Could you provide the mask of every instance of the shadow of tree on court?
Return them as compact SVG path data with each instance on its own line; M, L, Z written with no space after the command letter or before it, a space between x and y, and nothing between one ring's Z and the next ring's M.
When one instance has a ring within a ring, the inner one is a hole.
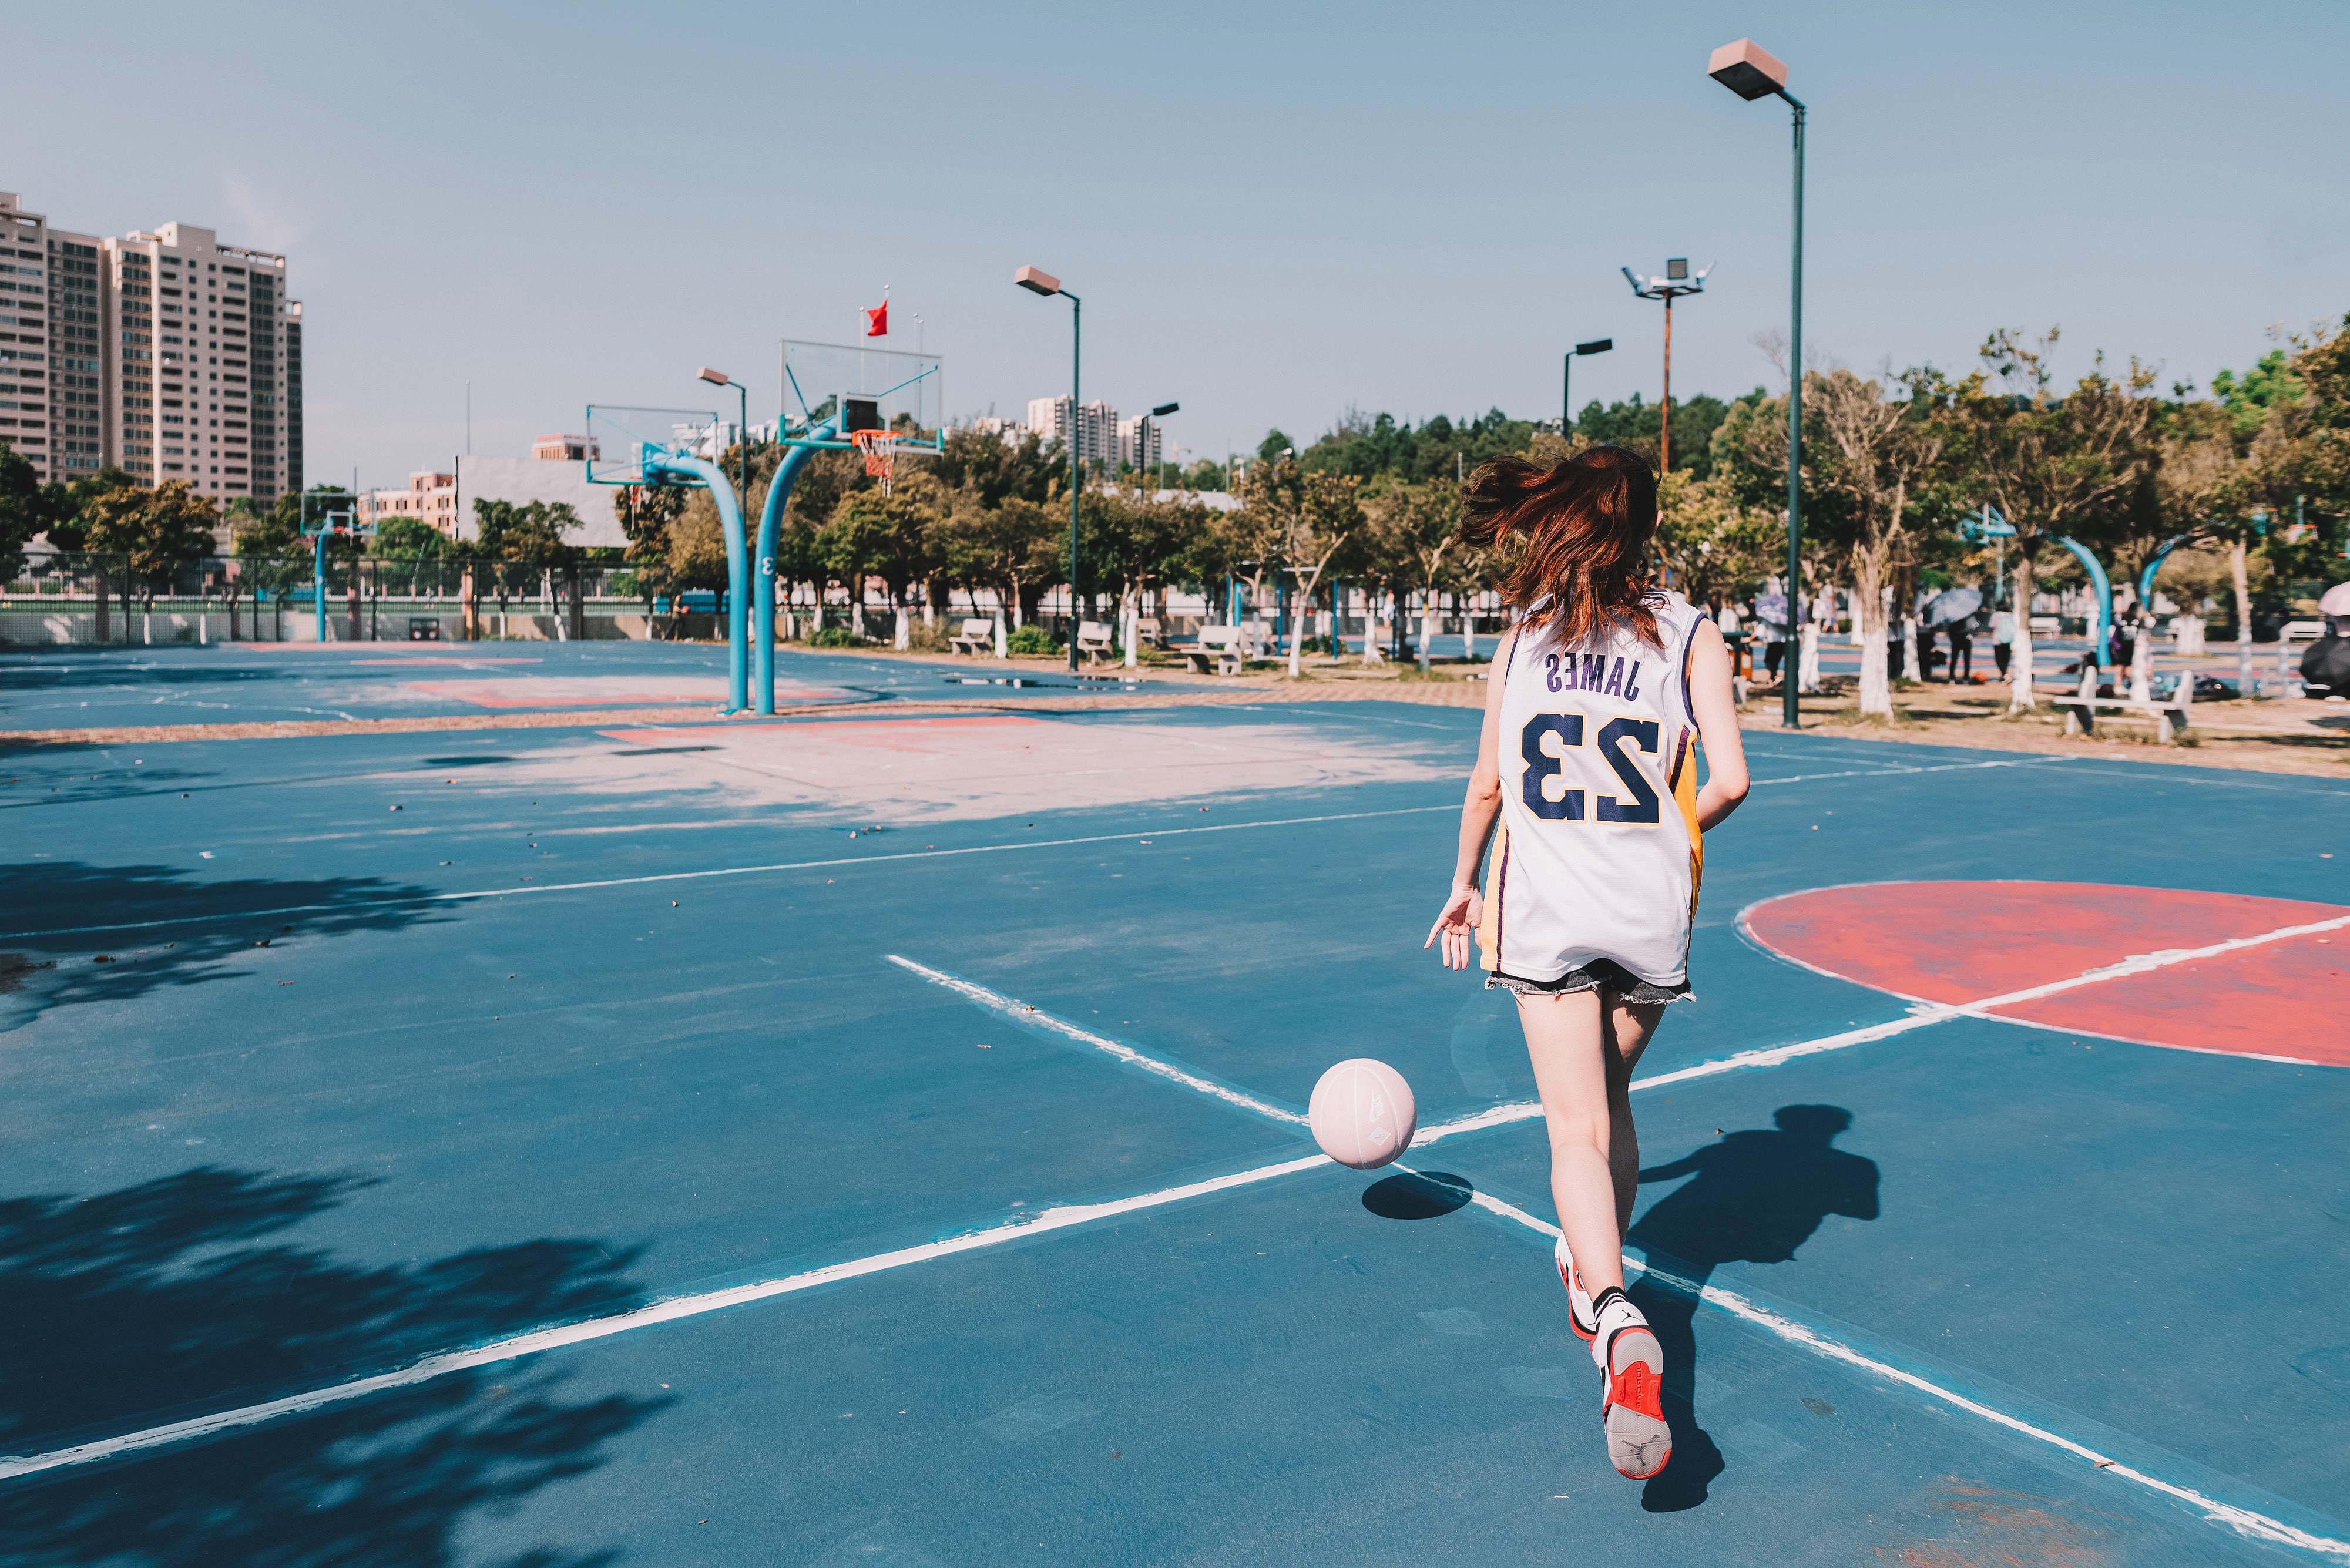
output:
M1791 1105L1773 1113L1776 1130L1741 1129L1673 1161L1641 1170L1642 1183L1692 1178L1652 1205L1631 1227L1627 1242L1639 1249L1652 1268L1682 1276L1701 1291L1717 1267L1731 1262L1788 1262L1830 1214L1873 1221L1878 1215L1878 1169L1874 1161L1833 1147L1854 1119L1848 1110L1830 1106ZM1674 1434L1674 1457L1665 1472L1646 1484L1642 1505L1652 1512L1697 1507L1724 1466L1719 1449L1699 1425L1693 1403L1696 1297L1645 1273L1628 1292L1647 1316L1667 1358L1663 1409Z
M156 990L206 982L249 973L266 946L307 938L400 929L445 918L425 888L373 877L199 880L164 866L98 867L78 861L43 860L0 865L0 885L9 889L5 920L13 930L0 932L0 1034L56 1006L129 1000Z
M0 1437L8 1452L31 1454L296 1394L406 1366L428 1354L638 1305L643 1294L629 1277L639 1251L583 1240L540 1240L411 1264L359 1264L292 1241L286 1233L370 1184L349 1177L290 1177L203 1167L85 1199L41 1194L0 1202ZM192 1443L0 1481L0 1563L270 1564L276 1568L356 1564L424 1568L454 1561L458 1530L476 1510L494 1513L549 1483L595 1469L608 1443L667 1403L617 1395L569 1401L557 1367L526 1361L475 1369ZM516 1568L589 1568L616 1555L536 1552L513 1560Z

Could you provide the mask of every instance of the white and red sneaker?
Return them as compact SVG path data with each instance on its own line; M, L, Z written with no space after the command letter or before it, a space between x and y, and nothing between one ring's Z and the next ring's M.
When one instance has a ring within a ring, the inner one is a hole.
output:
M1555 1246L1555 1260L1569 1302L1571 1329L1586 1343L1594 1339L1596 1332L1596 1322L1591 1297L1575 1267L1570 1251L1563 1236Z
M1671 1435L1661 1410L1663 1360L1660 1345L1639 1310L1616 1288L1609 1287L1594 1303L1596 1331L1593 1338L1593 1355L1603 1374L1603 1425L1610 1462L1627 1479L1645 1480L1662 1472L1670 1459Z

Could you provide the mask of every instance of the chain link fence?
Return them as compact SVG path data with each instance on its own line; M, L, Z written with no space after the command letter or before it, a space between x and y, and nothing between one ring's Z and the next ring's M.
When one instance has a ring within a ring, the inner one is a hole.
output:
M52 552L29 556L14 577L0 585L0 645L110 645L319 640L319 596L314 556L213 556L184 563L163 578L137 573L126 557L96 553ZM330 556L325 568L325 634L328 641L643 639L657 629L628 569L596 566L524 568L510 563L451 559Z

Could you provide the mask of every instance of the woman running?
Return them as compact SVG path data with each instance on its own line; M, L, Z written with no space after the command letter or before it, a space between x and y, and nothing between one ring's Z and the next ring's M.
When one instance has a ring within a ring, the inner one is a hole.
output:
M1503 591L1516 623L1496 649L1477 763L1467 787L1452 889L1429 937L1450 969L1468 968L1473 930L1491 987L1513 992L1550 1134L1553 1193L1563 1237L1555 1252L1575 1328L1603 1371L1603 1426L1611 1463L1627 1478L1645 1479L1665 1469L1672 1439L1661 1412L1662 1350L1641 1313L1624 1296L1621 1244L1637 1190L1639 1158L1627 1091L1632 1071L1669 1003L1690 997L1687 960L1701 862L1700 836L1732 812L1748 791L1726 644L1703 613L1654 584L1651 543L1658 519L1655 478L1641 457L1603 445L1546 471L1515 459L1489 462L1468 482L1462 538L1476 546L1523 540ZM1482 894L1477 877L1498 815L1502 828ZM1698 788L1692 735L1704 747L1710 777Z

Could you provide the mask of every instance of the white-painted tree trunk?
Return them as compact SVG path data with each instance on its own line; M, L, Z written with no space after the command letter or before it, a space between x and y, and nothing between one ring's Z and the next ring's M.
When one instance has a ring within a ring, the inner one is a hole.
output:
M910 618L903 605L893 607L894 620L893 647L898 652L909 651L910 644Z
M2029 554L2019 553L2012 582L2014 631L2011 650L2011 711L2033 711L2036 706L2031 620L2034 587L2034 576Z
M1866 625L1862 632L1859 692L1859 712L1861 716L1889 720L1894 716L1888 668L1887 629L1883 617L1865 617Z
M851 609L851 628L853 635L862 639L866 634L864 609L864 596L860 587L852 596Z
M1123 666L1130 670L1139 668L1138 640L1139 637L1139 593L1129 593L1124 611L1123 638Z
M1364 592L1363 664L1367 667L1383 662L1383 657L1378 646L1378 613L1380 595L1376 589L1366 588Z
M1903 615L1898 622L1901 642L1901 659L1902 679L1915 683L1923 680L1924 672L1919 667L1918 639L1918 624L1915 616Z
M2152 627L2142 619L2134 628L2131 674L2131 699L2140 703L2150 703L2152 700L2153 649Z
M1469 600L1464 597L1461 602L1461 632L1464 658L1473 663L1475 653L1474 630L1474 615Z
M998 605L993 613L993 644L994 657L1000 660L1008 659L1008 637L1003 606Z
M2249 593L2248 546L2241 537L2230 543L2230 577L2235 607L2237 657L2240 695L2248 699L2254 691L2251 614Z
M1799 693L1813 693L1820 690L1820 625L1815 621L1808 621L1800 628L1798 688Z
M1432 639L1434 633L1432 603L1434 597L1432 590L1423 595L1420 607L1419 633L1418 639L1418 665L1424 674L1430 667Z

